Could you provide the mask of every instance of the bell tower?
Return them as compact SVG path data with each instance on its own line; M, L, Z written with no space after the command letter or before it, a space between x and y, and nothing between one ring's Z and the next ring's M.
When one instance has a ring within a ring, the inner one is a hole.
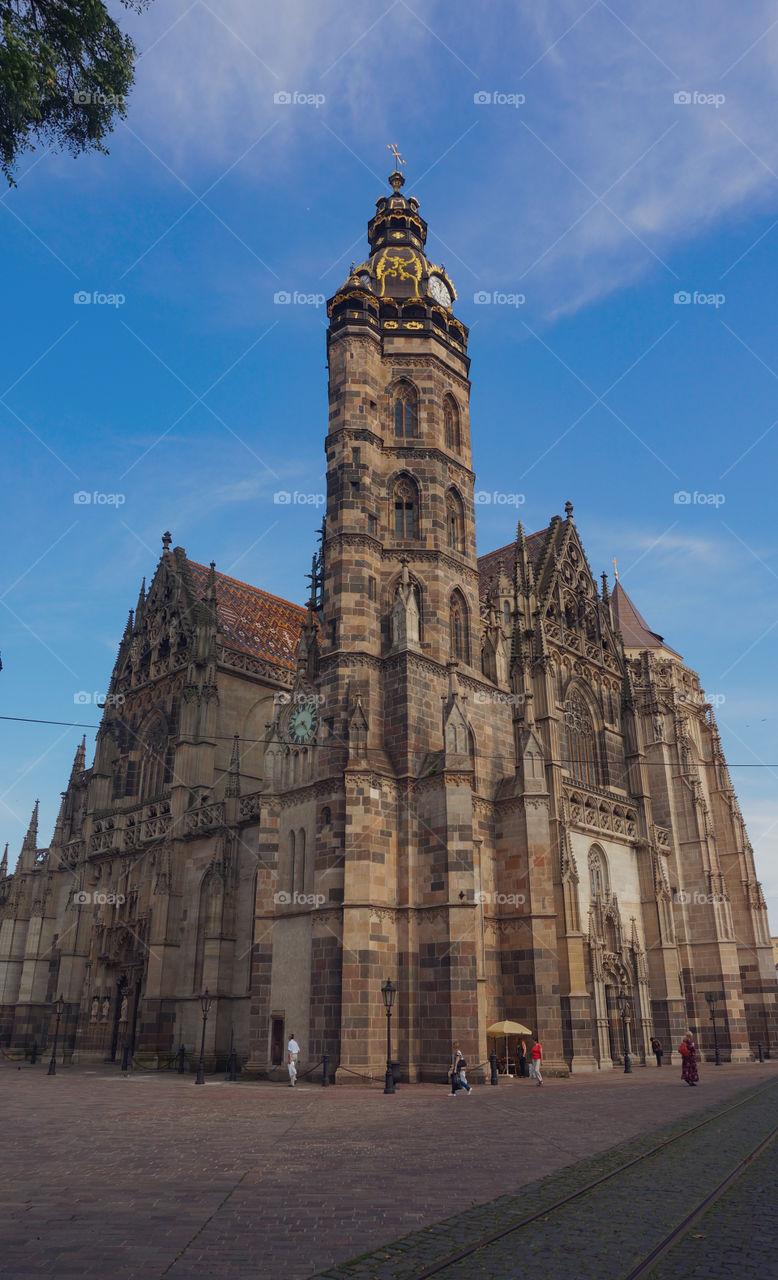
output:
M340 1062L354 1070L372 1070L385 1053L380 984L389 976L399 985L395 1053L413 1079L439 1075L456 1035L467 1055L477 1055L476 950L472 925L460 928L465 908L474 908L472 796L474 741L458 691L461 678L481 679L480 610L470 440L468 331L453 312L457 292L443 267L426 256L427 226L415 197L403 195L402 160L397 165L368 225L369 252L328 303L329 428L326 440L327 500L322 549L318 688L327 735L319 755L318 787L331 786L334 846L329 861L342 849L342 968L339 1041Z
M443 666L452 659L471 666L478 646L478 597L469 419L467 331L452 311L456 293L445 269L430 262L425 253L427 227L415 198L402 195L405 180L398 167L390 176L391 194L380 197L368 227L369 257L352 271L328 305L329 429L326 444L328 485L324 549L323 652L365 653L377 659L408 643Z

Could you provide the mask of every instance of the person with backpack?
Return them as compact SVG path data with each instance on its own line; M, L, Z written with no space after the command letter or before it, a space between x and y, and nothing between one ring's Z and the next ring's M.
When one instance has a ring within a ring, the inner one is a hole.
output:
M663 1048L660 1040L656 1037L651 1037L651 1050L655 1054L658 1068L662 1066Z
M455 1096L458 1089L463 1088L469 1096L471 1092L471 1087L467 1081L466 1076L466 1070L467 1064L461 1051L458 1042L455 1042L450 1076L451 1082L451 1091L447 1096Z

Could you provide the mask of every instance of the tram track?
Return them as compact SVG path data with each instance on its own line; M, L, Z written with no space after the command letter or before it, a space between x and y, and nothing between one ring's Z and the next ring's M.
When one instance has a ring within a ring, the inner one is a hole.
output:
M771 1082L681 1131L662 1140L652 1147L597 1178L593 1179L554 1202L505 1227L482 1236L465 1247L440 1259L409 1276L407 1280L426 1280L446 1273L489 1247L520 1233L541 1220L547 1220L567 1206L586 1197L596 1190L659 1154L752 1102L776 1086ZM778 1124L738 1162L736 1166L683 1217L621 1280L646 1280L656 1263L687 1235L690 1229L716 1201L720 1199L778 1136Z

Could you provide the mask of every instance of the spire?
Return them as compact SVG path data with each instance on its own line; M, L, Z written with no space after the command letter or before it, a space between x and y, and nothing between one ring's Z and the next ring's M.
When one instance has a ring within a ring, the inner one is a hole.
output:
M652 631L636 607L618 579L616 579L611 599L614 622L616 629L621 632L625 648L655 649L662 648L680 657L664 640L662 636Z
M34 867L37 857L37 845L39 802L36 799L27 833L23 842L17 867L18 872L30 870Z
M6 842L2 860L0 860L0 879L6 878L8 873L8 843Z
M134 624L134 613L132 609L130 609L128 615L128 619L122 639L123 642L131 640Z
M210 561L209 570L204 597L204 599L208 604L216 604L216 589L215 566L215 561Z
M75 781L77 775L83 773L85 769L85 765L86 735L83 735L81 742L76 750L70 777L71 783Z
M39 812L39 800L36 799L27 833L23 843L23 851L35 850L37 853L38 818Z
M529 595L534 586L534 574L531 563L522 521L519 520L517 529L516 550L517 580L517 587L524 595Z
M610 595L608 585L607 573L604 571L601 575L602 585L601 597L604 604L608 605L610 602Z
M135 619L139 620L144 609L146 597L145 588L146 580L144 575L140 589L137 603L135 611Z

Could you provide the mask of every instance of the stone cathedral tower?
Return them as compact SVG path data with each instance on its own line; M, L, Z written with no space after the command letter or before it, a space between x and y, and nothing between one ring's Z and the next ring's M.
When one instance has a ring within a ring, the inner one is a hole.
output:
M424 256L427 228L415 199L403 196L404 177L396 170L368 228L370 253L329 303L329 429L326 441L327 501L320 573L317 626L311 628L297 687L277 723L279 750L278 881L290 901L274 926L269 1000L276 1015L305 1036L310 1007L309 1056L328 1050L354 1071L380 1062L386 1029L377 990L386 976L398 983L398 1052L412 1075L440 1072L454 1024L473 1054L479 1018L473 902L472 780L475 742L462 705L458 675L480 661L479 581L476 557L470 438L467 331L452 312L455 290L444 269ZM293 775L306 784L302 793L286 790ZM304 877L301 848L311 849ZM303 900L318 887L313 906Z

